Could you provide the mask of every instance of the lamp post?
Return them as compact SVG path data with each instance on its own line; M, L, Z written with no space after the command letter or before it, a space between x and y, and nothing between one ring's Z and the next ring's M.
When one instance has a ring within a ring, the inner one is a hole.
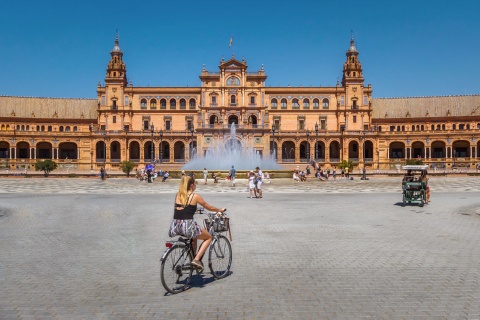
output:
M309 142L310 131L308 130L306 131L307 143L307 163L309 163L310 151L309 153L310 149L309 151L310 147Z
M191 140L190 157L190 161L193 157L193 153L194 143L194 126L192 122L191 129Z
M366 140L365 136L366 134L364 130L363 132L363 173L362 180L366 180L366 164L365 149L366 143L365 138Z
M159 133L160 137L160 163L163 163L163 145L162 147L163 130L161 129Z
M107 131L106 131L103 133L104 137L104 165L103 167L105 171L106 169L106 164L107 150L106 141L107 135Z
M6 153L6 172L8 175L9 171L9 150L7 150Z
M153 163L154 155L154 126L152 123L150 127L151 131L151 163Z
M274 139L275 135L275 126L272 122L272 151L274 154L274 160L276 161L277 159L275 149L275 143Z
M90 153L91 158L90 161L90 168L91 166L90 170L92 174L93 170L93 150L91 150ZM90 130L90 135L92 135L93 129L93 124L90 124L89 128Z
M316 141L315 146L315 161L317 161L318 157L318 123L316 123L315 126Z

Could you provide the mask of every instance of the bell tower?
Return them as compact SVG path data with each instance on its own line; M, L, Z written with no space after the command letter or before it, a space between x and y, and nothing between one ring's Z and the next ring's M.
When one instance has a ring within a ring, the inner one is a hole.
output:
M123 57L123 53L119 46L118 33L117 33L114 47L110 53L111 57L110 61L108 62L106 75L105 82L107 86L110 84L115 84L119 85L126 86L127 82L126 71L126 66L122 59Z
M343 69L343 73L342 84L344 87L348 85L353 83L359 85L360 83L363 87L364 80L363 75L362 66L358 58L359 53L356 48L354 43L354 39L352 35L350 42L350 46L346 53L347 60L344 64Z

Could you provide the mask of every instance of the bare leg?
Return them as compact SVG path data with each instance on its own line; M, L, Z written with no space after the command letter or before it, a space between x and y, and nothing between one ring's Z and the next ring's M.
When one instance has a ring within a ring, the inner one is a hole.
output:
M207 230L203 229L202 228L202 232L197 238L197 239L204 240L201 245L195 257L195 260L200 260L204 254L206 250L209 246L211 242L211 236L209 232Z

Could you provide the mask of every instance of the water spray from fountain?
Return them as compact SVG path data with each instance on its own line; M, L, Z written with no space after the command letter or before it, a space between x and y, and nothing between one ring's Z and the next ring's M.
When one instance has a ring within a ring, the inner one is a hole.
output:
M276 155L274 151L270 156L262 156L260 152L254 148L252 140L249 143L240 136L236 136L236 127L233 122L230 127L230 131L229 136L224 139L216 141L216 144L208 149L204 157L194 157L191 161L184 165L182 169L187 170L202 170L207 167L210 170L229 170L233 164L237 170L252 170L257 166L264 170L281 170L284 168L276 162ZM195 148L191 154L196 154Z

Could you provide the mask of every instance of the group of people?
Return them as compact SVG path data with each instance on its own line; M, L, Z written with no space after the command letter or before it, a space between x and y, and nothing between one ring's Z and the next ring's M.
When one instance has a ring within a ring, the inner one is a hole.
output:
M256 167L254 172L252 169L248 174L248 187L250 194L250 198L254 198L252 197L255 196L255 198L263 198L263 196L262 185L265 178L265 176L259 167Z

